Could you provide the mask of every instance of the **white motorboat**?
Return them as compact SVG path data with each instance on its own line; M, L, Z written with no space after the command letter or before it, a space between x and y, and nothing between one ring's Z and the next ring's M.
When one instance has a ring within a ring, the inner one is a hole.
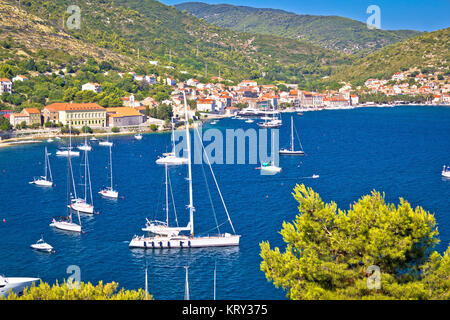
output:
M442 176L446 178L450 178L450 166L446 166L444 165L442 172Z
M94 136L95 137L92 137L88 140L93 141L98 141L98 139Z
M174 127L173 118L172 120L172 133L171 137L172 145L172 151L167 153L163 153L163 156L158 157L156 161L157 164L180 165L182 165L187 164L188 160L188 159L183 157L179 157L175 155L175 146L174 131ZM188 127L188 123L186 119L185 121L186 127Z
M42 237L41 238L41 239L36 242L37 243L31 245L30 247L38 251L41 251L50 253L54 253L55 251L53 247L49 244L44 241Z
M319 175L314 174L313 173L312 178L315 179L319 178Z
M209 123L212 125L214 125L218 123L216 122L218 121L214 120Z
M266 162L261 165L260 170L264 173L271 173L273 174L278 173L282 171L282 168L272 164L271 162Z
M291 142L290 149L283 149L279 150L279 154L282 155L304 155L303 147L302 150L295 150L294 147L294 137L293 133L294 129L293 118L291 115ZM301 144L300 142L300 146L302 147Z
M118 198L118 193L113 187L113 181L112 162L112 149L110 145L110 155L109 159L110 173L110 186L98 192L98 193L104 197L116 199Z
M220 235L214 236L194 236L194 213L192 176L191 159L191 144L189 131L189 127L186 125L187 156L188 162L188 174L189 204L187 207L189 211L189 221L186 227L181 231L189 229L190 235L180 235L171 232L165 233L160 229L158 234L154 236L139 236L135 235L129 243L130 248L156 249L159 248L185 248L208 247L233 246L238 246L241 236L236 234L226 206L221 193L210 162L207 154L202 143L203 150L210 169L228 219L228 221L234 234L228 233L221 234L219 230L219 225L216 225ZM184 97L184 101L186 120L188 120L188 113L187 102L185 93L183 93ZM169 230L173 228L166 223L161 224L162 230ZM199 137L198 129L194 129Z
M282 168L275 165L275 157L274 136L274 132L272 129L272 139L271 137L272 143L272 149L271 154L272 152L272 157L271 161L267 162L263 162L260 168L259 169L261 170L261 174L266 175L271 175L276 174L282 171Z
M22 277L5 277L0 274L0 297L8 297L11 291L19 296L23 294L25 288L32 286L33 283L40 281L40 278Z
M244 122L248 123L252 123L255 121L251 119L248 119Z
M137 140L142 140L143 137L142 134L138 133L140 134L137 134L133 137Z
M60 140L61 140L61 138L57 136L56 135L55 139Z
M48 141L47 142L51 143L51 142L55 141L51 138L50 138L46 140Z
M45 147L45 163L44 176L38 177L39 178L34 178L32 182L30 182L30 184L34 184L40 186L50 187L53 185L53 181L50 164L47 149L47 147Z

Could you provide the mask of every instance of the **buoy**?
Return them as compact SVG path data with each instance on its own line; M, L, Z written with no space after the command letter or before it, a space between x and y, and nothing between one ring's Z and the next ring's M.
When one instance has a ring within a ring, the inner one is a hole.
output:
M122 196L122 199L124 199L124 196Z
M6 219L3 219L3 222L6 223Z
M85 231L82 231L83 234L85 234Z
M266 194L266 198L269 198L268 194L267 196Z

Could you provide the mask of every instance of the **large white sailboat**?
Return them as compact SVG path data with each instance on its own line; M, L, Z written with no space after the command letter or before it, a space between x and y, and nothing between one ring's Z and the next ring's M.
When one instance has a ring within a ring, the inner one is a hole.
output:
M67 182L68 188L67 201L68 203L67 208L68 212L68 216L54 217L51 221L50 226L64 231L81 232L81 220L78 212L77 212L79 224L73 222L72 217L72 210L71 206L72 198L72 186L73 186L75 197L76 199L76 190L74 180L70 152L67 158L68 160L68 165ZM71 147L70 141L68 146ZM70 127L69 125L69 135L70 133Z
M291 142L290 149L281 149L279 152L280 155L304 155L304 152L301 143L300 144L300 148L301 146L302 150L295 150L294 147L294 135L293 133L294 129L293 118L291 115Z
M44 176L39 177L37 178L35 177L31 183L30 181L30 184L34 184L40 186L50 187L53 185L53 181L50 164L47 149L47 147L45 147L45 161Z
M174 127L173 118L171 122L172 126L172 134L171 138L172 144L172 151L167 153L164 153L162 157L159 157L156 161L157 164L181 165L188 163L188 159L183 157L177 157L175 154L175 146ZM185 123L186 127L188 127L188 121L186 118Z
M194 236L194 212L192 176L191 159L191 145L189 127L186 126L187 155L188 163L188 178L187 178L189 186L189 204L187 207L189 211L189 221L185 229L189 229L190 235L185 235L173 234L165 235L160 233L152 236L139 236L135 235L129 243L129 248L156 248L188 248L209 247L232 246L238 246L241 236L236 234L226 206L219 188L210 162L208 156L205 151L205 156L207 160L219 194L230 224L234 234L226 233L213 236ZM186 122L188 118L188 113L186 97L184 93L184 99ZM197 134L199 135L197 128L193 130L197 130Z
M118 191L114 190L113 183L112 161L112 148L110 145L109 150L110 155L109 159L110 173L110 187L107 187L98 192L100 194L105 197L110 198L117 199L118 197Z
M84 181L84 198L75 197L71 202L70 207L74 210L80 212L92 214L94 213L94 209L92 192L92 188L90 174L88 155L88 151L86 148L84 151L84 162L80 165L84 167L84 175L82 180ZM87 200L90 199L90 201ZM89 193L88 191L89 188ZM89 194L89 199L88 197Z

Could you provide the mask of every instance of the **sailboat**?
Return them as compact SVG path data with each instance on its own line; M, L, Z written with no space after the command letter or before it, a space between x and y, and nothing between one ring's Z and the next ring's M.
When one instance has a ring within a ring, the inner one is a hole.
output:
M168 184L169 186L168 177L168 172L167 170L168 166L166 162L165 167L165 182L166 202L165 206L166 214L166 221L160 221L156 220L150 221L146 218L146 226L142 230L142 231L165 236L176 236L182 231L189 231L191 226L183 227L169 227L169 217Z
M72 189L72 184L74 188L75 197L76 199L76 192L74 180L72 167L71 160L71 155L69 152L68 157L68 174L67 172L68 193L67 197L68 199L68 216L56 217L53 218L49 226L62 230L76 232L81 232L81 220L78 212L77 212L79 223L80 224L76 224L72 219L72 210L71 205L72 195L71 191ZM69 135L72 133L69 125ZM69 142L69 148L71 145Z
M107 139L106 141L100 141L99 144L101 146L107 146L111 147L113 144L113 143L109 141L109 136L108 134Z
M45 147L45 163L44 176L42 176L38 178L34 178L32 182L29 183L41 186L51 187L53 184L53 180L50 165L47 149L47 147Z
M171 122L172 124L172 134L171 138L172 142L172 151L167 153L164 153L162 157L159 157L156 161L157 164L181 165L186 164L187 164L188 160L187 158L181 157L177 157L175 154L175 146L174 127L173 118ZM188 126L188 121L186 117L185 124L187 128Z
M82 151L90 151L92 150L92 146L89 145L87 141L87 136L85 136L85 140L84 144L78 145L77 148L78 149Z
M274 174L278 173L282 171L282 168L275 165L275 157L274 138L274 134L273 136L274 131L272 129L272 160L268 162L263 162L260 168L259 168L262 172L264 174Z
M294 127L293 122L293 118L291 115L291 144L290 149L281 149L279 152L279 154L284 155L304 155L304 151L302 150L294 150L294 137L293 133ZM301 144L300 142L300 145L302 148Z
M189 127L186 125L186 137L188 158L188 174L189 204L187 207L189 210L189 221L185 229L189 228L190 234L188 235L167 235L157 234L153 236L139 236L135 235L129 243L129 248L142 248L146 249L157 248L191 248L208 247L231 246L238 246L241 236L236 234L226 206L219 188L207 154L205 154L207 160L219 194L230 224L234 234L226 233L215 236L194 236L194 213L195 209L193 201L193 188L192 179L191 156L191 145ZM188 113L186 96L184 92L184 99L186 123L188 119ZM197 128L197 134L199 134Z
M86 148L84 151L84 164L81 165L84 166L84 198L79 198L75 197L72 201L70 205L71 208L77 211L86 213L93 214L94 210L91 181L90 177L90 173L88 155L88 151ZM89 192L91 203L88 203L88 183L89 185Z
M110 171L110 180L111 184L110 187L106 187L106 188L98 192L100 194L105 197L110 198L117 199L118 197L118 193L113 187L113 182L112 163L112 148L110 145L110 157L109 161Z

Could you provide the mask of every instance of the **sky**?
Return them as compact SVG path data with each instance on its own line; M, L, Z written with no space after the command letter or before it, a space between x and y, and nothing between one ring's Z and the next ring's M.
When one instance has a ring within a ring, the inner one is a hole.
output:
M367 8L372 5L378 6L380 10L380 15L381 29L390 30L394 30L405 29L423 31L433 31L450 27L450 0L293 0L203 0L196 0L199 2L203 2L211 4L220 4L224 3L261 8L271 8L280 9L300 14L323 15L333 15L345 17L360 21L365 23L374 12L367 13ZM188 2L188 0L160 0L162 3L172 5L184 2Z

